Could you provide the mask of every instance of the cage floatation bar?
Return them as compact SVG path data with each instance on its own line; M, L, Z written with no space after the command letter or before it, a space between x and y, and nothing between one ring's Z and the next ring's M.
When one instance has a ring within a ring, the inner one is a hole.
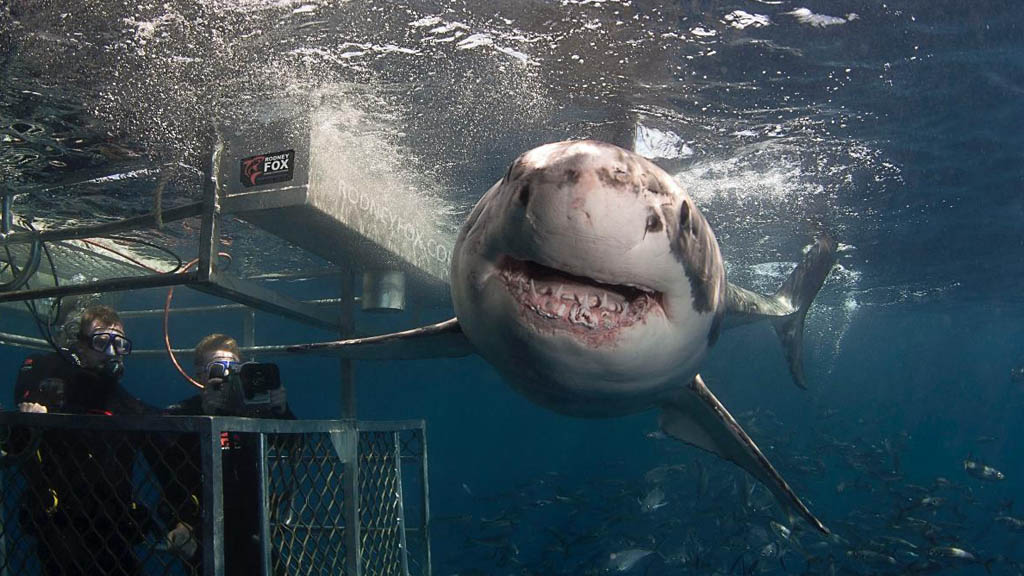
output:
M326 260L343 266L382 271L365 280L373 291L384 294L402 292L406 283L390 272L402 272L414 294L446 297L452 245L455 239L455 225L444 221L454 211L437 196L440 185L414 170L401 155L401 151L351 118L352 111L325 105L307 116L272 118L260 126L224 131L217 170L223 213L231 213Z

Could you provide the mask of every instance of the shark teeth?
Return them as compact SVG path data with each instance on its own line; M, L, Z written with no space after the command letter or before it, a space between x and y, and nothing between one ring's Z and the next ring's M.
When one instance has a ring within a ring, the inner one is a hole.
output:
M622 284L618 285L604 284L587 278L572 275L531 262L506 258L501 273L501 277L515 300L526 309L547 320L564 322L565 326L578 330L613 330L631 325L641 321L651 308L660 303L660 294L648 288L640 286Z
M576 306L571 311L569 317L569 321L574 324L586 326L588 328L595 328L598 326L598 322L590 312L589 310L581 306Z

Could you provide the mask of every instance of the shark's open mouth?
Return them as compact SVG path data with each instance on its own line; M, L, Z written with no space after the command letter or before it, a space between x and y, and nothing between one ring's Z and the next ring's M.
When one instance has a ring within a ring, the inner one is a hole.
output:
M522 306L540 317L556 322L565 322L566 327L593 330L612 330L629 326L643 321L651 310L661 307L661 293L641 287L603 283L589 278L568 273L533 262L505 256L499 262L500 274L511 294Z

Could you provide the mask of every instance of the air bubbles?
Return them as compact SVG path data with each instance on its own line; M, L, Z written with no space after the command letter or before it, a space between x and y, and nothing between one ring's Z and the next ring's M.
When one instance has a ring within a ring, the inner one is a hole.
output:
M722 17L723 22L736 29L741 30L749 27L758 28L765 27L771 25L771 19L766 15L749 13L742 10L736 10Z

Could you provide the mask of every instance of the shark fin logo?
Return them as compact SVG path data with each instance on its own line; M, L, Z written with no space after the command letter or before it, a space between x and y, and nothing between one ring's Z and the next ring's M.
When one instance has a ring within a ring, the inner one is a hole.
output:
M256 155L242 159L240 163L240 181L246 188L255 186L292 180L294 173L295 150L289 150L273 153Z

